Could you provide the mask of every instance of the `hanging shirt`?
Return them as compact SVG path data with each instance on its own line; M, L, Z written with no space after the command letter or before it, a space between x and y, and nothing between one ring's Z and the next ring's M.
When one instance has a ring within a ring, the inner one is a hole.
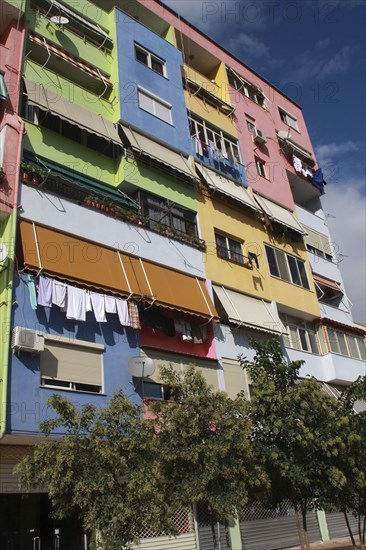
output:
M113 296L104 295L105 303L105 309L106 313L117 313L116 302L116 298Z
M80 289L69 285L67 287L67 303L66 318L81 321L86 321L86 292L84 289Z
M94 292L90 292L91 300L94 313L97 322L105 322L107 321L106 316L105 304L104 295Z
M137 329L141 329L141 328L138 309L136 303L134 302L129 301L128 304L129 314L132 328Z
M52 305L53 283L53 279L42 275L40 275L38 283L38 305L47 307L51 307Z
M37 299L35 281L35 277L32 275L28 274L28 287L30 302L32 309L35 310L37 309Z
M294 155L292 155L292 159L293 165L294 167L296 172L302 172L303 168L301 160Z
M54 280L53 279L52 296L52 303L60 307L60 308L64 308L66 307L67 299L67 286L65 283Z
M123 326L131 326L131 323L129 314L129 310L127 300L124 300L120 298L115 298L116 309L120 323Z

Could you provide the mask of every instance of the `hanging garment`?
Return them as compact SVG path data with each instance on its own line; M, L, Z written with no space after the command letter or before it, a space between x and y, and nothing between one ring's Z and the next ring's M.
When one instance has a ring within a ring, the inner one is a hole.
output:
M28 287L30 302L32 309L35 310L37 309L37 297L36 292L35 277L32 275L28 274Z
M296 172L300 172L301 173L303 169L302 163L300 159L294 155L292 155L292 159L293 165L294 167Z
M322 169L318 168L317 170L312 170L312 174L310 177L310 179L314 187L315 186L323 195L324 191L324 185L326 185L327 184L323 177Z
M137 329L141 329L141 328L138 309L136 303L134 302L128 301L129 314L132 328Z
M67 303L66 318L81 321L86 321L86 290L78 288L68 285L67 288Z
M120 323L123 326L131 326L131 320L130 320L128 304L127 300L124 300L120 298L115 298L116 309Z
M207 144L205 142L201 141L201 145L202 151L203 156L208 157L209 157L209 148Z
M90 295L93 309L95 317L97 322L105 322L107 321L106 316L105 304L104 295L94 292L90 291Z
M202 156L203 154L202 148L201 141L196 138L195 139L195 151L197 155Z
M116 314L117 313L116 302L116 298L113 296L104 295L105 303L105 309L106 313L112 313Z
M92 306L91 298L89 289L88 291L87 289L86 294L86 312L91 312L93 311Z
M52 304L54 304L60 307L61 308L65 308L67 303L67 284L54 280L53 279L52 298Z
M201 331L200 326L194 325L192 325L192 332L193 342L196 344L202 344L203 342L202 334Z
M40 275L38 282L38 305L47 307L51 307L52 305L53 281L54 280L50 278L42 275Z

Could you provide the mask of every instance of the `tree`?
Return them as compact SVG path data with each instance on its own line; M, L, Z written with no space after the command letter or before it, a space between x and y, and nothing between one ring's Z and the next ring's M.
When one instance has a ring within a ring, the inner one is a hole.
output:
M235 517L247 502L249 493L256 487L260 487L266 484L267 480L260 463L254 455L250 439L251 425L248 416L248 404L243 395L239 395L236 399L229 399L225 393L214 391L212 387L208 386L203 377L194 367L189 367L183 372L176 372L171 368L161 368L161 376L164 383L169 389L171 402L156 402L150 407L156 417L154 421L156 430L159 435L158 444L167 502L172 510L195 503L206 503L209 509L214 549L219 548L214 525L219 521L225 525L230 517Z
M33 454L24 459L17 468L22 485L29 489L36 486L47 487L56 517L60 518L75 514L80 517L86 531L98 531L100 535L99 549L116 550L138 538L140 524L146 521L154 530L163 528L174 534L175 528L164 500L160 465L155 443L156 435L149 424L143 421L140 407L134 404L121 392L117 392L106 407L100 410L89 404L80 411L69 400L54 394L48 401L57 413L57 418L42 423L40 429L47 436L62 426L66 431L66 435L58 440L48 436L46 442L36 445Z
M338 488L328 499L332 502L336 502L338 506L344 513L351 538L355 547L355 542L350 527L347 516L347 512L352 512L358 521L358 532L361 548L365 548L366 514L366 470L365 470L366 458L366 376L360 377L343 391L339 401L340 406L348 418L349 422L347 428L344 432L344 438L345 444L344 451L340 459L340 467L344 470L346 478L346 483ZM359 411L355 411L358 404L362 404Z
M256 353L253 361L241 360L241 364L249 373L252 383L251 417L253 424L253 439L257 454L263 457L271 484L269 502L273 505L277 505L284 499L289 499L296 512L301 511L305 541L300 537L301 547L310 548L307 533L306 514L308 510L321 507L329 487L336 488L345 484L345 477L341 469L337 467L335 459L344 449L342 431L347 424L347 418L339 409L336 400L325 394L320 385L315 379L301 380L298 375L302 361L288 362L284 359L279 343L272 340L264 343L251 342Z

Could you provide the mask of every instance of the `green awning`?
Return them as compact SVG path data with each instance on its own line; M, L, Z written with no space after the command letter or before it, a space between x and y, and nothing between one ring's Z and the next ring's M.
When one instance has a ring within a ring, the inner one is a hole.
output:
M4 78L4 74L0 73L0 99L6 100L8 99L8 95L6 87Z
M137 210L138 206L135 200L123 195L114 187L103 184L72 169L72 168L55 163L50 160L43 157L37 156L28 151L24 151L24 156L29 160L50 170L50 174L55 176L65 181L86 189L90 194L95 193L109 198L122 206Z

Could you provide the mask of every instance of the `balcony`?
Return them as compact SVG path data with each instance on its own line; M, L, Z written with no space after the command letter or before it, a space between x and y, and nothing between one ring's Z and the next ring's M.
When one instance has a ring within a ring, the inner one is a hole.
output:
M196 139L192 137L192 146L195 153L195 158L201 162L207 165L215 170L220 172L226 176L243 184L247 184L247 179L244 165L238 162L232 155L225 157L219 149L215 149L211 146L202 142L200 142Z

